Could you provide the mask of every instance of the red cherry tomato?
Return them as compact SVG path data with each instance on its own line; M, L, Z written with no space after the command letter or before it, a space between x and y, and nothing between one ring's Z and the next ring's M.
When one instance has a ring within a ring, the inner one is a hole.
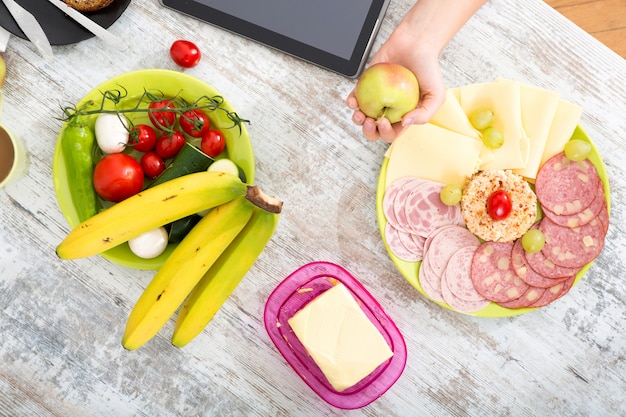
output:
M202 137L201 144L201 150L206 154L211 157L216 157L224 151L226 144L225 139L223 135L219 130L211 129Z
M171 133L163 132L157 139L155 147L155 151L161 158L166 159L174 157L181 150L185 143L185 139L183 135L180 131L175 130Z
M136 150L142 152L146 152L151 151L154 147L156 143L157 136L155 130L151 126L143 124L138 124L133 127L130 136L129 144Z
M126 154L120 153L108 155L101 159L96 165L94 169L93 180L94 187L99 196L105 200L113 202L119 202L137 193L142 190L144 179L144 174L140 164L132 157Z
M170 48L170 54L174 62L178 65L185 68L189 68L193 67L198 64L201 58L201 53L198 47L193 43L189 41L185 40L175 40L172 44Z
M141 159L140 163L145 175L149 178L154 179L158 177L166 168L165 163L161 157L154 151L151 151L144 154Z
M490 195L487 202L487 211L490 216L495 220L501 220L507 217L511 213L512 209L512 202L509 194L504 190L497 190Z
M167 109L175 108L175 103L169 100L165 99L165 100L156 101L149 103L149 110L148 115L150 120L155 127L160 130L167 129L171 128L174 124L176 120L176 112Z
M180 116L179 121L181 129L187 134L195 138L201 138L210 128L210 122L209 118L203 110L199 109L196 109L185 112Z

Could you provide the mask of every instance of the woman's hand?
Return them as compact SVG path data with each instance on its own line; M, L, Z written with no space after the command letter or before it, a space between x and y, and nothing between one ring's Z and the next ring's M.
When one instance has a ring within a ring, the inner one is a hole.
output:
M352 117L353 123L362 127L363 134L368 140L373 141L380 139L390 143L410 125L427 123L445 100L445 87L439 64L438 53L434 51L419 51L413 47L413 53L409 55L397 53L403 50L400 39L395 43L393 34L372 59L372 64L379 62L393 62L405 66L416 75L420 89L420 99L416 108L405 115L401 121L392 125L388 120L384 118L378 121L368 117L358 109L358 104L353 90L346 99L348 107L355 110Z
M427 123L446 100L446 91L439 62L439 54L456 33L475 12L487 1L484 0L419 0L407 13L395 30L372 58L371 63L388 62L399 64L409 69L416 75L420 89L420 97L417 107L405 115L401 121L392 125L387 119L376 120L369 118L360 110L353 90L346 99L347 106L354 110L352 122L361 127L364 135L368 140L374 141L381 139L390 143L410 125Z

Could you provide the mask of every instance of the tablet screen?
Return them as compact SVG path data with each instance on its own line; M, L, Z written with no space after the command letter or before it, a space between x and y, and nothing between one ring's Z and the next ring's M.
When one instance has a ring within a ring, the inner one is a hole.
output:
M376 33L381 19L386 10L388 0L191 0L161 0L164 5L285 52L348 76L357 76L369 52L371 41Z

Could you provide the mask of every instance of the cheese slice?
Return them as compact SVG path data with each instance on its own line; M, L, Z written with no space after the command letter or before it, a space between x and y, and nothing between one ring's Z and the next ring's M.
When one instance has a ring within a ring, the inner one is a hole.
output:
M541 166L550 158L558 153L562 152L565 145L571 137L578 124L583 111L582 107L561 99L558 104L555 112L541 160Z
M522 122L523 128L529 140L529 152L527 162L524 168L514 170L513 172L530 180L535 179L542 160L543 153L547 142L551 126L559 101L559 96L557 93L545 90L540 88L527 85L520 85L521 110Z
M504 143L500 148L492 150L494 159L483 161L480 169L518 169L525 168L528 159L529 147L529 141L522 126L520 92L520 83L515 81L478 83L460 87L460 103L466 115L470 115L476 110L483 108L491 108L495 114L493 126L501 131L504 137Z
M480 139L479 133L471 124L452 89L446 89L446 99L440 108L431 119L430 123L469 137Z
M393 353L382 335L365 314L347 288L343 284L339 283L324 292L291 317L288 322L297 337L335 390L341 392L355 385L370 374L380 365L393 356Z
M404 177L418 177L445 184L453 184L463 187L466 181L476 170L480 163L479 157L482 146L481 141L432 124L428 123L420 125L413 125L406 129L393 143L388 152L389 160L386 173L386 188L393 182Z

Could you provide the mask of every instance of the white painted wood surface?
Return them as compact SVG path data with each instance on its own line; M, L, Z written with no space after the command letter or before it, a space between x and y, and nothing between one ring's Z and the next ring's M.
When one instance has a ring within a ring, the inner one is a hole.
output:
M75 45L54 47L55 62L45 63L30 44L13 36L4 57L8 66L2 121L27 144L32 163L27 177L0 192L0 416L318 416L322 415L407 416L445 415L576 416L626 415L626 242L624 238L626 185L626 62L539 0L489 2L472 18L441 55L446 84L454 86L506 77L560 92L564 98L585 107L581 122L605 159L612 190L611 227L604 251L583 280L564 298L540 310L514 318L484 319L453 313L426 300L396 271L380 239L375 212L377 175L387 145L364 141L342 102L355 82L158 6L157 0L135 0L110 30L129 42L129 51L120 54L93 38ZM100 82L124 72L146 68L177 69L167 52L172 41L181 37L198 42L204 54L201 64L186 72L208 82L229 99L241 115L253 121L249 128L256 156L258 184L266 191L284 198L285 205L279 228L260 259L205 331L187 347L178 350L170 345L171 322L156 338L136 352L124 351L120 342L127 315L153 273L123 268L98 257L69 262L57 259L54 249L69 230L55 199L51 169L60 105L75 102ZM271 343L262 324L263 306L271 290L294 269L315 259L330 261L348 268L378 299L406 337L409 358L403 376L383 397L361 410L347 412L330 407L316 396L291 369ZM392 0L375 47L381 44L413 2L409 0Z

